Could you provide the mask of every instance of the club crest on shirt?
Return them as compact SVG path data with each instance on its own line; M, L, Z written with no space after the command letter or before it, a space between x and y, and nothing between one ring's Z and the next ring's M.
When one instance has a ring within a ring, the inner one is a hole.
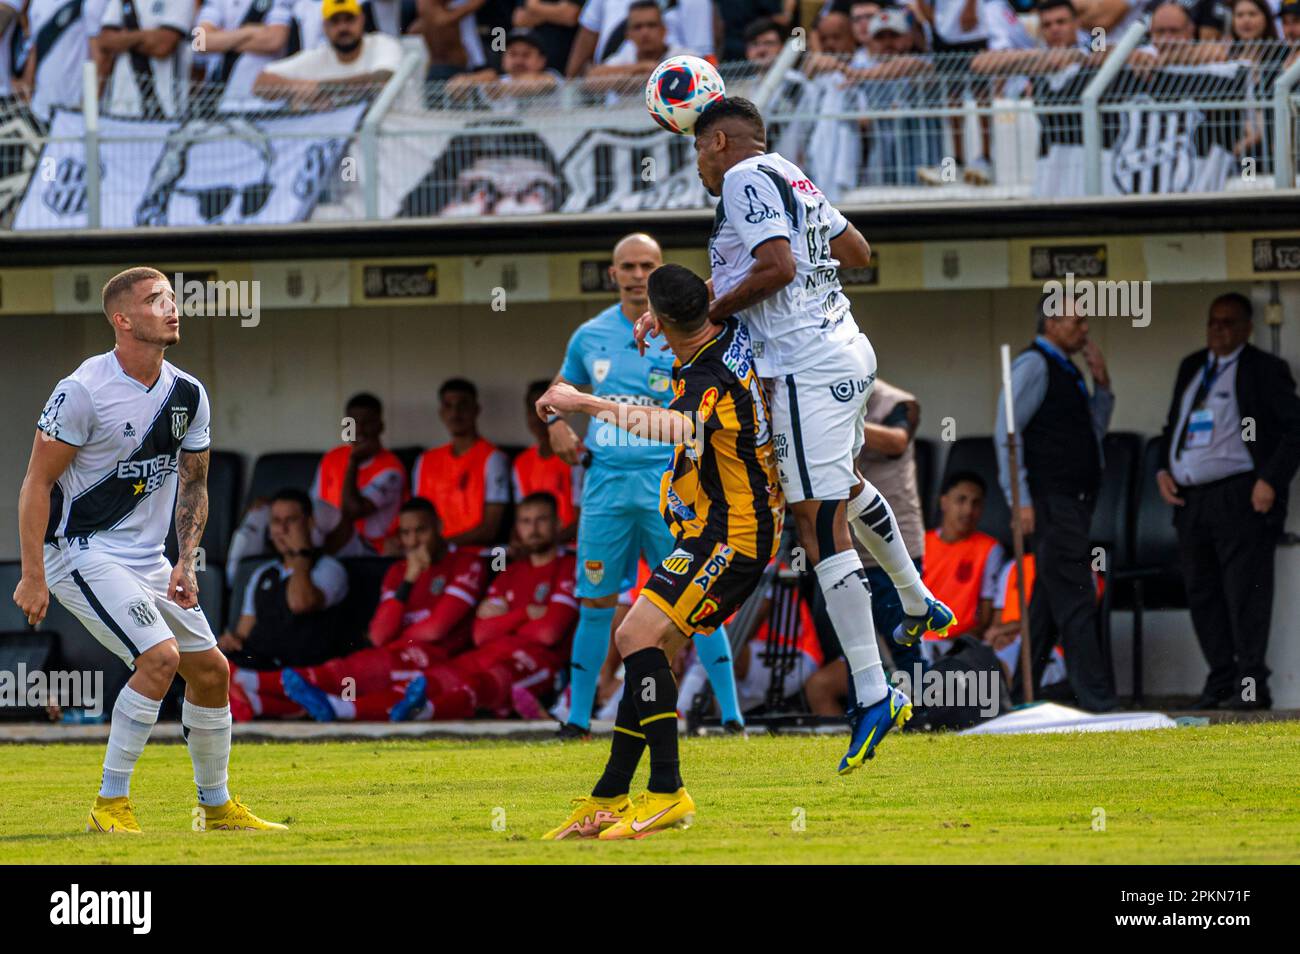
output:
M592 364L592 374L596 383L602 383L607 377L609 373L611 365L610 359L595 359Z
M671 374L660 369L655 368L649 371L648 380L649 389L654 392L664 392L668 390L672 384Z
M604 566L603 561L597 560L586 560L584 563L584 572L588 581L593 585L597 585L603 580L604 574Z
M437 576L429 583L429 592L433 595L437 596L442 594L446 585L445 577L441 576Z
M142 598L131 601L127 607L127 611L134 623L139 627L146 627L154 625L158 619L157 612L151 600Z
M171 431L174 438L179 441L185 437L188 431L189 421L189 412L187 408L181 407L171 407Z
M544 604L548 600L550 593L550 583L539 583L535 589L532 602L536 604Z
M661 567L667 572L674 575L682 575L688 572L693 562L693 554L682 548L678 548L662 561Z
M716 407L719 396L719 393L716 387L710 387L703 394L698 411L700 422L704 423L711 417Z

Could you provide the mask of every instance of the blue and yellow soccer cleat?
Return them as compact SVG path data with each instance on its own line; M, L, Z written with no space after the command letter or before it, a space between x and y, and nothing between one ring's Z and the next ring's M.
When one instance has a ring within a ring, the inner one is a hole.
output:
M256 816L236 798L232 798L224 804L216 807L198 806L195 830L210 831L222 830L231 831L288 831L288 825L266 821Z
M281 681L286 697L303 708L315 722L329 722L335 720L335 712L329 702L327 693L317 687L311 685L292 669L287 668L282 671Z
M562 824L544 834L541 840L562 840L570 838L596 838L606 829L618 823L633 807L626 794L604 799L591 795L573 799L574 808Z
M660 793L644 792L636 799L620 821L599 834L601 840L639 839L656 832L672 829L685 829L690 827L694 820L696 809L695 803L685 789L681 788L673 793Z
M108 798L97 796L91 810L86 828L87 832L123 834L140 834L141 830L134 815L133 808L127 796Z
M907 695L899 689L891 688L886 696L871 706L856 706L850 714L851 739L848 751L839 764L838 773L845 776L874 756L876 748L891 728L901 726L912 717L912 705Z
M946 638L949 628L957 622L957 618L945 604L932 598L926 598L927 609L925 613L918 615L905 614L903 620L894 628L893 639L899 646L910 647L927 634L933 634L941 638Z

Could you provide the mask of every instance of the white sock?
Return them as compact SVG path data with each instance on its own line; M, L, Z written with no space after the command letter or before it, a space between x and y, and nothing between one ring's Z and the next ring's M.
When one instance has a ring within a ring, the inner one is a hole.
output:
M182 723L193 766L199 804L216 808L231 800L228 788L228 767L231 748L231 712L228 704L219 708L200 707L185 698L182 709Z
M888 690L873 624L869 587L856 549L840 552L820 561L814 569L826 601L828 613L846 657L859 705L871 705L885 696Z
M121 690L114 705L108 742L105 756L100 796L107 798L128 796L131 776L159 714L161 700L153 700L134 690L128 685Z
M926 599L932 597L909 555L896 519L888 502L869 481L864 481L863 491L848 501L846 513L849 524L857 538L891 579L899 595L904 612L910 615L921 615L927 611Z
M355 702L349 701L344 699L340 696L334 695L327 695L327 700L337 719L345 721L353 721L356 717L356 709Z

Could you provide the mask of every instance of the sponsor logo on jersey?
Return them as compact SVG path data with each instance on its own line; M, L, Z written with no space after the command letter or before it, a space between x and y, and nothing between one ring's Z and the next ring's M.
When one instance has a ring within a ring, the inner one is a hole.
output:
M719 608L718 602L712 596L706 596L700 602L692 611L688 616L687 623L691 625L698 625L701 621L717 612Z
M715 246L710 244L710 264L712 268L723 266L727 264L725 257L719 252Z
M139 598L129 603L127 607L128 614L136 625L141 628L154 625L158 619L157 612L151 600L143 598Z
M744 194L748 204L748 210L744 217L746 222L750 224L759 224L765 221L780 218L783 213L769 206L759 198L756 188L752 185L745 185Z
M835 383L829 386L832 395L837 402L846 403L854 399L855 395L865 394L869 390L871 379L847 379Z
M171 455L159 455L137 461L118 461L116 475L119 479L131 481L134 497L147 492L151 493L160 488L170 475L176 472L177 466L176 457Z
M706 563L697 577L692 581L694 585L706 591L710 588L712 584L730 564L735 552L728 546L720 544Z
M716 387L710 387L704 393L701 399L698 413L701 424L705 423L712 415L716 407L719 396L718 391Z
M604 566L603 561L597 560L586 560L584 563L584 572L588 581L593 585L597 585L603 580L604 574Z
M592 374L596 383L602 383L607 377L611 367L611 363L610 359L594 359L592 366Z
M123 432L123 438L132 438L136 436L136 431L133 425L129 422L127 422L124 427Z
M682 575L688 572L693 562L693 554L682 548L677 548L667 557L663 561L661 565L665 571L674 575Z
M747 325L743 322L738 322L733 335L732 340L722 358L724 365L740 379L745 379L749 374L753 361L753 352L751 340Z
M651 391L660 392L668 391L672 383L671 373L663 371L662 369L655 368L650 370L648 377L648 386Z

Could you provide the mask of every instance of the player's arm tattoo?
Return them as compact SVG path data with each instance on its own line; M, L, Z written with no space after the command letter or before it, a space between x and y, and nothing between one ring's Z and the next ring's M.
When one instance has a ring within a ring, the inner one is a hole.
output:
M207 485L210 451L206 449L199 452L181 451L179 457L179 484L175 514L175 522L179 553L178 562L192 570L194 558L208 518L209 502Z

